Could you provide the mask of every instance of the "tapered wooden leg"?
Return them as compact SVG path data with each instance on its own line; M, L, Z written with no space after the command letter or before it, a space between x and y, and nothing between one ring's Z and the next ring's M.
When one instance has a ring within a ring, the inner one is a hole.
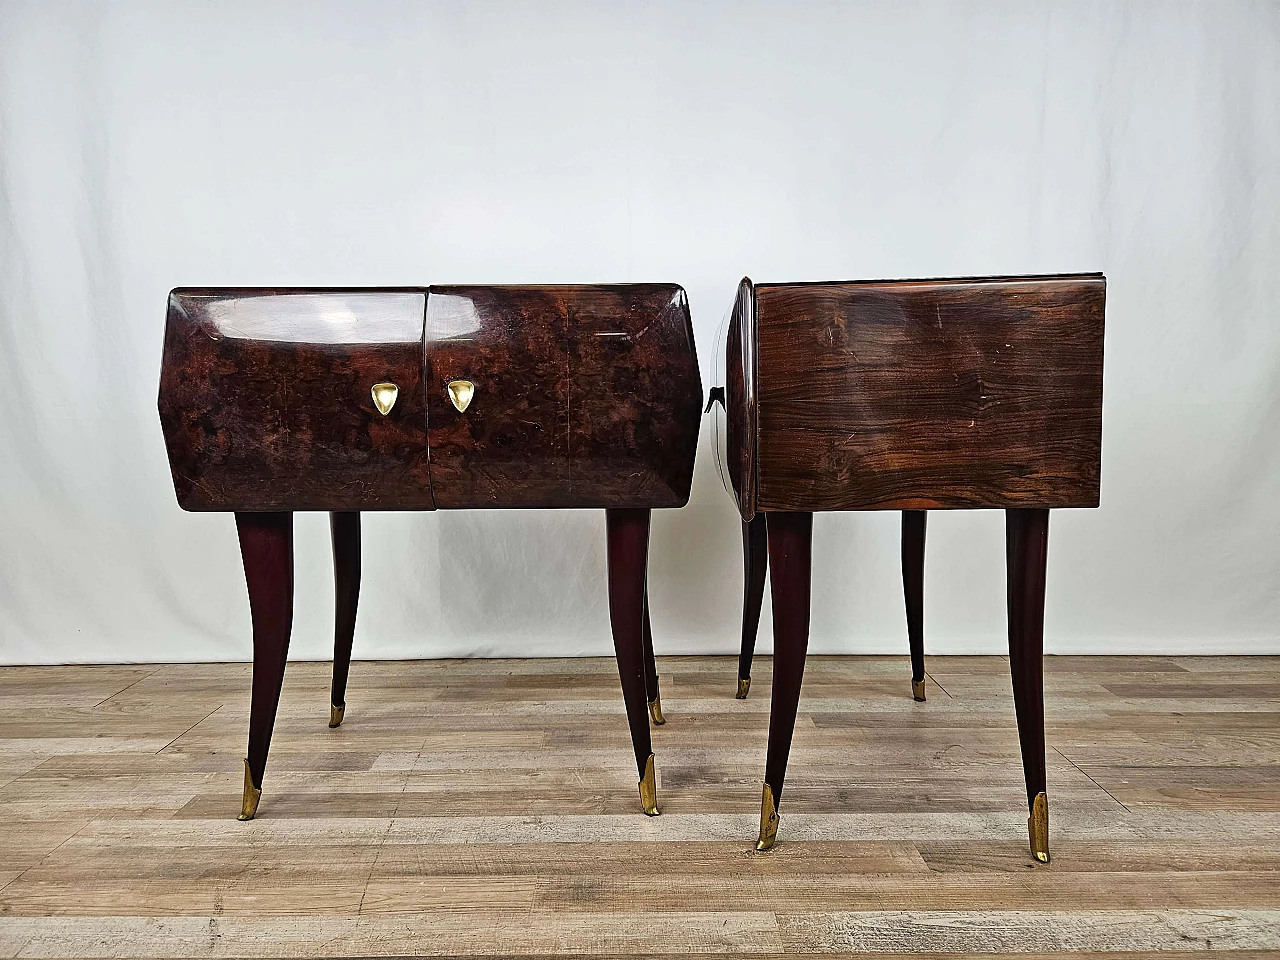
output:
M644 617L646 568L650 513L649 509L608 509L606 513L608 581L611 625L616 656L640 781L639 786L643 811L649 815L657 815L656 781L647 710L644 644Z
M775 646L770 722L758 850L767 850L773 845L778 825L777 807L780 803L804 670L810 621L812 513L768 513L767 518L768 544Z
M1016 712L1029 808L1029 833L1031 852L1041 862L1049 862L1048 813L1046 782L1042 656L1049 510L1041 509L1009 509L1006 514L1007 596L1010 663Z
M764 513L759 513L750 521L742 521L744 564L744 599L742 621L741 649L739 661L736 698L745 699L749 692L751 677L751 666L757 637L766 573L768 566L768 547L766 518Z
M661 703L658 677L652 639L652 634L646 581L643 605L643 631L642 636L648 710L651 721L656 725L664 725L666 722Z
M902 524L901 560L908 635L912 668L912 692L915 700L922 701L926 699L925 686L923 618L924 610L924 559L927 511L902 511Z
M236 513L236 519L251 610L254 656L249 736L241 820L251 820L256 814L283 678L292 624L293 602L293 518L290 512L271 513Z
M331 689L331 708L329 726L334 729L342 723L346 707L345 693L348 679L360 588L361 560L360 514L356 512L331 512L330 517L335 583L335 623L333 671Z

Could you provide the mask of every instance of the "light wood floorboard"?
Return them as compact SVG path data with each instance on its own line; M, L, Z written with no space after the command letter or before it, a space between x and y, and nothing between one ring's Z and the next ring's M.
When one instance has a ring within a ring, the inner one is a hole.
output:
M641 816L616 668L610 659L354 663L344 726L328 730L328 664L289 665L258 820L237 823L251 671L247 664L0 668L0 957L562 957L876 955L1039 957L1066 952L1123 958L1280 955L1280 663L1272 658L1049 658L1045 684L1053 863L1037 865L1027 853L1025 800L1006 658L930 658L929 702L910 699L906 658L812 657L807 668L777 848L764 856L753 851L767 733L771 661L758 658L750 700L735 701L732 658L661 658L666 726L653 729L663 817Z

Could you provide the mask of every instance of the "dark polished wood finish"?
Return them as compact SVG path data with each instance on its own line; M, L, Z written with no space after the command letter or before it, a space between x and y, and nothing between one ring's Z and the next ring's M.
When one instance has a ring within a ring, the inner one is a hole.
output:
M646 695L647 703L652 704L659 700L660 696L659 679L656 666L656 660L653 647L652 632L646 579L643 605L642 652L644 660Z
M913 685L923 682L925 677L924 654L924 573L927 511L902 511L901 560L908 637L912 668Z
M745 277L740 284L731 315L727 334L724 403L727 422L726 431L725 469L743 519L749 521L754 517L756 508L757 402L755 297L750 279Z
M741 641L738 669L738 681L749 681L751 674L751 667L758 631L766 574L768 567L768 540L765 514L761 513L751 519L742 521L744 564L744 596ZM746 692L739 683L740 698L745 698Z
M679 507L688 501L701 412L702 392L686 298L680 286L664 284L579 287L432 287L427 303L426 342L432 480L437 507ZM446 384L461 379L475 383L475 397L463 413L450 402Z
M1010 666L1029 809L1037 794L1046 791L1046 775L1042 661L1049 511L1042 509L1011 509L1006 512L1007 605Z
M764 781L772 790L775 803L780 803L801 689L807 649L810 617L812 513L767 513L768 545L775 646L768 746Z
M330 517L335 585L335 624L333 670L331 689L331 705L341 708L346 706L345 694L349 673L359 597L361 572L361 545L360 516L358 512L333 512Z
M261 789L283 679L292 626L293 608L293 515L289 512L237 513L236 520L250 604L253 641L253 673L247 760L253 785Z
M422 389L422 326L426 296L423 290L237 290L177 289L170 294L159 396L159 409L178 501L184 509L230 511L432 509L425 400ZM397 400L386 416L376 410L370 389L380 382L394 382L399 388Z
M177 496L183 509L236 512L254 623L254 678L244 820L253 817L262 782L287 651L292 614L292 510L328 510L331 514L336 596L331 727L342 721L360 588L360 510L498 507L602 507L608 509L611 618L646 812L656 813L655 774L644 770L651 753L647 705L659 699L644 569L650 508L683 506L688 500L701 416L701 385L685 292L672 283L609 286L451 287L373 289L177 289L170 294L158 405ZM449 384L463 379L474 385L469 404L454 405ZM653 722L664 722L656 702Z
M422 509L453 507L680 507L688 501L700 419L701 386L686 295L676 284L518 287L441 287L387 290L175 290L170 296L159 404L179 504L189 510ZM475 394L466 411L455 410L446 387L453 379L474 382ZM399 387L396 401L386 415L377 412L370 389L384 381Z
M758 351L758 510L920 509L979 507L1092 507L1098 504L1100 474L1104 281L1101 276L886 282L755 286Z
M745 521L767 517L777 650L768 757L759 849L772 845L803 666L809 599L809 521L814 510L902 509L902 579L915 694L924 699L923 589L926 509L999 507L1007 511L1010 662L1029 807L1029 837L1035 859L1048 862L1048 802L1046 797L1042 657L1048 511L1052 508L1097 506L1099 496L1105 278L1089 275L775 285L741 282L726 335L725 444L716 454ZM749 667L759 602L753 592L756 559L748 524L744 529L745 588L740 678ZM804 558L803 566L780 572L777 541ZM735 437L755 446L745 452L734 446Z
M908 638L912 667L913 689L925 679L923 618L924 606L923 588L925 539L927 511L903 511L901 540L903 580ZM742 682L749 681L763 597L763 590L768 563L766 514L760 512L750 521L743 521L744 589L741 642L738 666L739 698L745 698L747 694Z
M652 752L650 734L643 636L645 619L645 588L650 517L649 509L612 508L606 511L608 580L611 629L639 778L644 778L646 762Z

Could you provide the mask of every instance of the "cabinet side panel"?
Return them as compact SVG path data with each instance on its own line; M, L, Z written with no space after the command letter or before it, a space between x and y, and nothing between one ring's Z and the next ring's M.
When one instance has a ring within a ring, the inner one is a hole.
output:
M1105 280L1096 274L1050 278L757 286L759 353L759 507L768 510L911 509L1097 506L1099 496Z
M159 395L159 411L178 500L183 509L229 511L431 509L422 376L421 330L426 297L421 291L230 290L177 290L170 295ZM397 386L396 400L385 415L376 410L371 387L390 382Z
M750 280L745 277L739 286L729 325L726 346L726 465L741 516L748 521L754 517L756 506L756 341L754 291Z

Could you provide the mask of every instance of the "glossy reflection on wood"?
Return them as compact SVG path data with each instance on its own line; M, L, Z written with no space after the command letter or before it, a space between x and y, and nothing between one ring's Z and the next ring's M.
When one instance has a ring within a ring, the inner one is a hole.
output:
M335 585L335 621L333 674L331 688L331 727L340 726L345 713L346 694L357 614L361 573L361 550L360 517L359 512L335 512L330 515Z
M726 443L716 452L744 521L744 600L738 695L744 696L759 609L753 523L766 517L775 624L776 662L759 850L773 843L804 664L809 604L809 548L812 511L902 509L901 561L914 698L924 701L924 555L928 508L1001 508L1007 510L1009 642L1016 710L1028 801L1030 845L1036 860L1048 861L1048 808L1045 765L1042 657L1048 512L1050 508L1096 506L1099 499L1105 278L1087 275L838 283L740 285L726 334ZM778 569L779 556L802 556L787 569Z
M740 284L730 318L726 346L725 414L727 421L725 435L724 467L744 520L752 520L756 511L757 405L756 353L757 349L754 290L750 280L745 277Z
M1007 510L1006 526L1008 634L1011 672L1029 810L1033 813L1037 796L1046 793L1043 686L1043 640L1049 510ZM1032 846L1039 859L1048 860L1047 827L1042 850L1036 850L1037 840L1033 829Z
M798 510L1059 507L1097 506L1100 474L1104 281L1101 276L755 286L758 335L758 510Z
M243 819L256 813L284 671L292 619L292 510L329 510L334 554L335 614L330 727L343 722L361 579L361 510L514 507L608 508L611 619L646 813L657 813L648 719L663 724L644 569L650 508L683 506L689 497L701 412L701 385L685 291L674 283L629 285L348 289L177 289L169 297L158 406L175 489L182 508L236 512L253 620L254 676Z
M901 549L902 571L909 645L912 667L912 682L913 694L917 700L924 700L925 665L924 660L924 572L927 511L902 511Z
M649 509L618 509L606 511L607 555L610 619L618 667L638 771L638 778L644 778L648 761L652 754L648 714L643 634L645 618L645 586L650 516Z
M752 661L756 642L768 563L768 547L766 518L764 514L758 514L749 521L743 520L742 525L744 568L744 597L741 630L741 643L738 667L737 699L745 699L748 693Z
M701 411L702 391L685 293L669 283L611 286L557 287L432 287L427 305L426 343L432 479L437 507L678 507L688 502ZM447 383L460 379L475 383L474 399L463 413L448 398Z
M666 722L661 703L659 681L654 653L647 584L646 580L643 606L642 649L644 660L646 687L646 696L650 717L655 725L662 725Z
M177 289L170 294L158 405L178 501L184 509L206 511L432 509L427 443L427 411L422 389L422 331L426 292L402 289L368 290ZM395 403L385 415L377 411L371 388L383 382L398 386Z
M774 629L774 671L769 725L770 733L764 783L771 789L774 802L780 806L805 665L810 619L812 513L767 513L769 562Z
M293 618L293 515L288 512L238 513L236 519L250 606L253 637L253 676L247 763L253 786L261 790L285 669ZM252 818L253 810L247 810L242 819Z

